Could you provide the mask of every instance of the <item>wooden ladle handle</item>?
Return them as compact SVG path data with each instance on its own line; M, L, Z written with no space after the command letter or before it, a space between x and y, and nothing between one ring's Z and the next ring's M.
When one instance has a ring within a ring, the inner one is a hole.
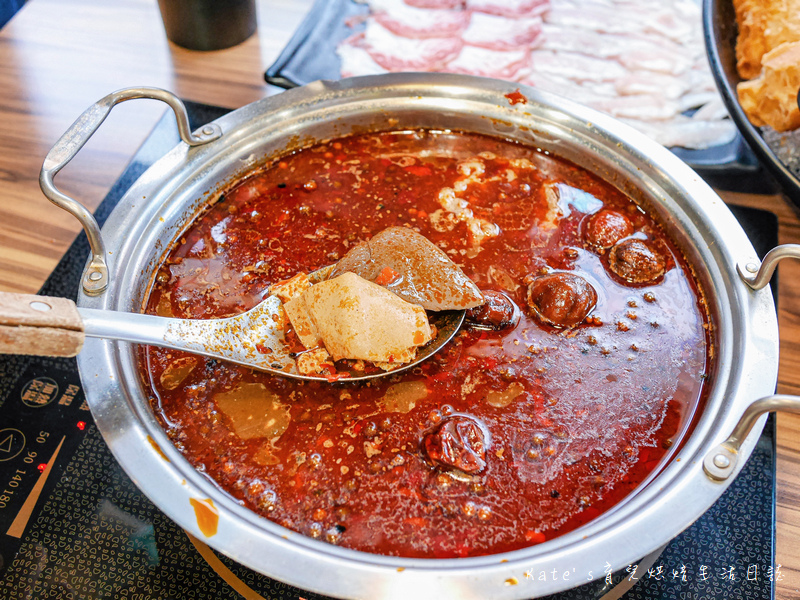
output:
M74 302L68 299L2 292L0 296L0 353L67 357L77 355L81 350L84 339L84 329L82 319Z

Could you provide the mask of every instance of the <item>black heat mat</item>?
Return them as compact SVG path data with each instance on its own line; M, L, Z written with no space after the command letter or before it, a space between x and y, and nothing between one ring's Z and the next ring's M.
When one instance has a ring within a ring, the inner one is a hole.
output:
M322 597L264 577L193 542L137 489L117 464L95 426L86 403L74 359L0 356L0 597L11 599L78 599L125 598L146 600L208 598L318 599ZM614 557L600 557L599 572L569 574L572 583L592 581L552 599L600 599L610 588L633 576L640 582L623 597L629 600L695 598L735 600L773 598L773 580L780 576L778 568L773 575L775 484L775 431L771 418L757 447L739 477L711 509L669 545L649 570L633 566L609 575L613 585L607 586L603 562ZM173 118L170 112L163 117L95 213L101 224L127 189L151 163L179 142ZM79 235L42 288L40 294L76 298L81 274L90 250L84 234ZM777 243L777 219L769 212L731 207L761 255ZM193 128L224 114L226 109L187 103ZM563 578L564 572L530 572L516 583L534 595L542 579Z

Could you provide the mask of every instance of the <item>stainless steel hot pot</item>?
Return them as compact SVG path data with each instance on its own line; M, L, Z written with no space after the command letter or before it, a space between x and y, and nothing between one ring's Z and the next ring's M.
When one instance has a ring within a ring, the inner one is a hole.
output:
M797 255L796 248L779 248L761 265L747 237L722 201L692 170L661 146L610 118L556 96L521 87L529 102L512 105L505 96L519 86L495 80L440 74L400 74L312 84L249 104L191 135L180 101L162 90L134 89L111 94L86 111L50 152L42 169L41 184L49 198L82 219L94 252L87 266L78 303L84 307L139 311L162 255L205 203L223 186L286 151L354 132L416 128L465 130L512 139L557 154L602 176L659 215L695 267L707 293L714 327L717 366L704 411L680 449L665 459L665 464L621 504L581 528L537 546L505 554L463 559L410 559L381 556L341 548L292 532L245 509L187 462L169 441L150 409L137 364L137 353L130 344L88 339L78 361L82 382L96 423L119 463L149 498L181 527L241 564L298 587L338 597L371 599L386 598L528 598L557 592L601 577L607 561L615 571L639 560L674 538L716 501L749 456L763 426L765 410L800 408L799 399L770 397L776 386L778 363L777 319L770 289L764 286L782 255ZM119 101L151 96L169 103L176 112L183 141L148 170L126 193L100 233L88 212L57 190L52 180ZM219 514L218 532L206 538L198 524L191 499L211 499Z

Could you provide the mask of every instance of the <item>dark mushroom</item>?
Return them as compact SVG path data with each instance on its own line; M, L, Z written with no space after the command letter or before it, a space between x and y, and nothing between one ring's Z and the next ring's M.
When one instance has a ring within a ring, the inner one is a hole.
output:
M481 290L486 304L467 310L466 318L468 323L476 327L497 330L515 326L519 320L519 309L511 298L503 292L492 290Z
M631 283L640 284L654 281L665 272L666 260L659 252L642 240L636 239L626 239L613 246L608 255L610 270L621 278Z
M540 276L533 280L528 288L527 304L538 318L549 325L560 328L566 328L573 327L581 323L591 312L595 307L598 299L597 292L587 280L577 274L566 272L556 272Z
M438 466L454 468L468 474L477 473L483 470L486 465L486 442L483 430L474 420L468 417L455 415L448 417L432 432L425 436L423 444L429 459Z
M621 213L613 210L603 209L591 216L586 225L584 233L584 239L588 245L598 249L607 249L611 247L620 240L631 235L634 230L633 226L628 217Z

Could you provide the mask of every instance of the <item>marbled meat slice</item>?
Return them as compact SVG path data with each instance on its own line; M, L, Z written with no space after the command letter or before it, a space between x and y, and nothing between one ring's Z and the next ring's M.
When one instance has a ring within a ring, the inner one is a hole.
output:
M421 8L448 9L463 8L464 0L404 0L404 2L410 6Z
M618 62L574 52L558 52L540 49L532 51L532 74L542 73L554 76L565 77L575 82L588 81L608 81L615 82L628 75L628 71Z
M581 30L594 30L602 33L663 36L681 45L691 46L698 33L701 14L700 5L693 2L674 2L668 3L634 2L628 3L623 11L612 3L606 4L589 0L560 0L551 4L546 20L548 23L565 27L575 31L574 35L579 36Z
M531 47L540 35L542 31L542 19L538 17L520 19L480 13L473 13L469 26L461 36L465 44L500 51L527 48Z
M399 36L409 38L426 38L457 37L466 29L470 21L470 11L445 9L419 8L410 6L401 0L370 0L369 3L374 19L384 27Z
M728 143L735 138L737 131L735 124L730 120L696 120L683 115L678 115L672 119L661 121L649 121L637 119L618 119L635 128L668 147L706 148L712 145Z
M604 33L588 29L581 29L577 35L575 29L556 24L544 23L542 27L543 38L542 49L580 53L599 58L615 59L629 70L644 70L681 75L691 69L695 58L696 52L665 37L647 36L638 34Z
M666 97L655 94L636 94L609 98L598 97L586 103L591 107L619 118L631 118L654 122L671 119L680 114L679 106L677 102Z
M364 40L364 33L359 33L340 44L336 50L341 62L341 77L347 77L365 75L374 75L386 73L387 69L376 63L370 54L363 46Z
M314 285L301 295L310 319L313 323L324 346L335 361L345 358L384 363L404 363L413 359L417 348L432 340L432 332L425 311L421 306L407 302L380 286L364 279L353 273L345 273L340 276Z
M427 71L435 71L458 55L463 45L462 40L458 37L415 39L407 38L396 35L375 21L370 20L365 31L363 43L375 63L391 72L410 70Z
M540 15L547 11L550 5L550 0L466 0L466 7L471 10L479 12L514 18L523 17L528 17Z
M448 310L472 308L485 302L478 288L444 252L423 236L410 229L402 227L390 227L354 247L336 264L329 277L336 277L346 272L352 272L370 281L375 281L387 270L396 274L384 287L401 298L430 310Z
M518 78L524 72L528 70L530 53L527 49L502 51L494 50L473 46L465 45L457 57L448 62L444 70L448 72L490 77L513 80Z

